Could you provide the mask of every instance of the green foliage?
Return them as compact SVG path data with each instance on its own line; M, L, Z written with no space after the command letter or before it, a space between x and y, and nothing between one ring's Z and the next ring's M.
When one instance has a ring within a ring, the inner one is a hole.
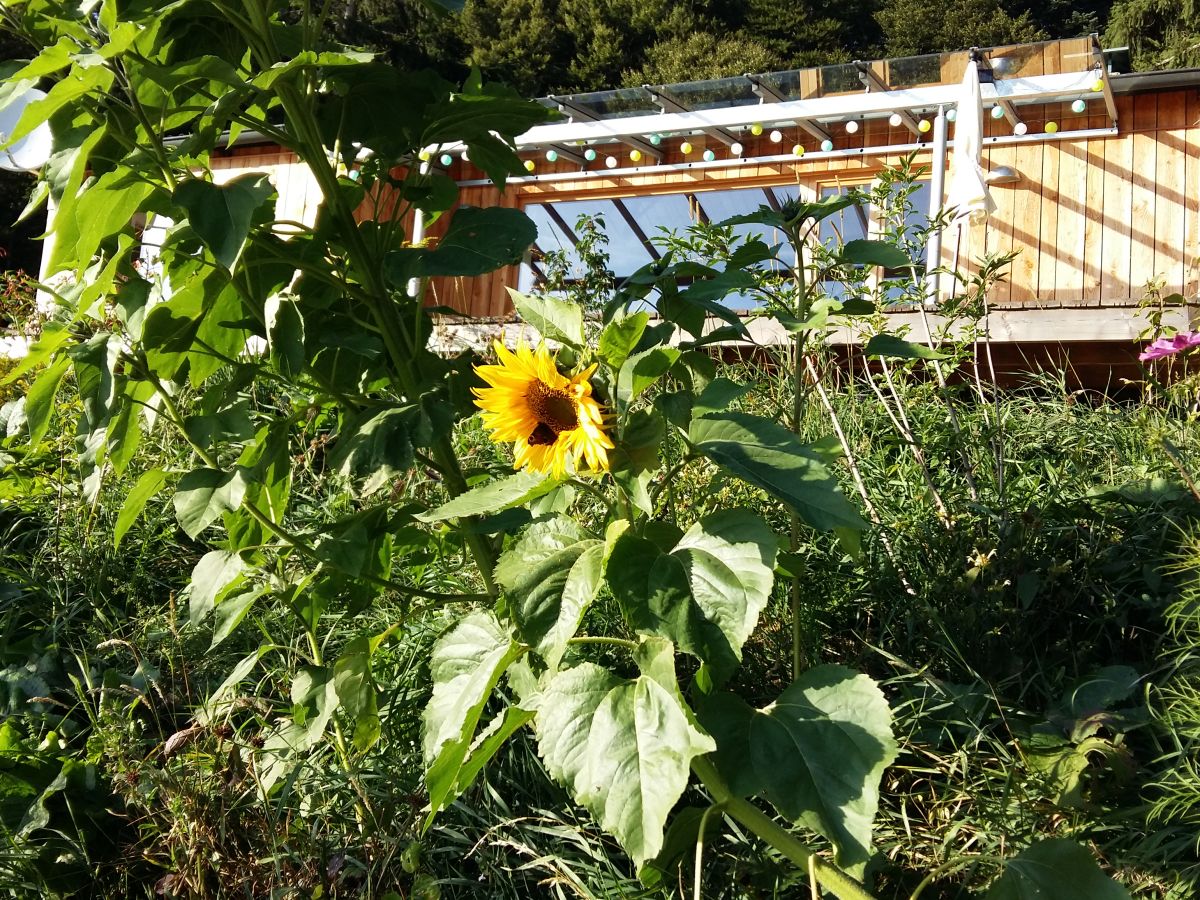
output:
M1113 45L1124 45L1130 48L1134 68L1139 70L1195 67L1200 63L1200 28L1197 24L1198 11L1193 0L1117 0L1112 6L1105 34L1106 41Z
M999 0L970 0L964 3L929 4L912 0L884 0L874 17L882 30L883 44L887 56L906 56L979 46L995 46L1041 40L1050 36L1033 21L1029 11L1013 15Z

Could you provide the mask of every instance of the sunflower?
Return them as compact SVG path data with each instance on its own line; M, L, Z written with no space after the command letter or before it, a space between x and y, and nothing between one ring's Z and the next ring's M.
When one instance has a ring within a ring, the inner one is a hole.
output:
M577 469L582 458L590 470L606 470L608 465L607 451L614 446L603 429L601 406L593 398L589 378L595 370L595 365L569 378L558 372L554 358L543 344L534 351L522 341L513 353L498 340L493 344L500 364L476 366L475 372L491 387L473 389L476 404L483 412L482 418L494 442L514 442L515 467L564 475L570 459Z

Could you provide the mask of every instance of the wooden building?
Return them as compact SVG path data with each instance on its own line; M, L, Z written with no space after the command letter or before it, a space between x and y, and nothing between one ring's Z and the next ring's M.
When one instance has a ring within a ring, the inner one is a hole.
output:
M1095 37L892 60L657 87L633 88L547 99L565 118L530 130L517 141L530 172L499 191L454 147L429 148L429 165L442 166L460 183L462 205L522 207L539 226L539 239L533 260L477 279L431 283L431 301L469 316L499 322L512 315L506 287L531 289L540 278L535 255L574 247L573 223L581 213L604 215L613 270L620 278L655 258L658 228L680 229L700 218L713 221L792 197L816 198L869 183L913 152L926 173L914 199L930 210L942 204L930 196L954 146L954 118L965 65L976 58L981 73L985 128L982 158L997 208L987 222L944 230L940 263L968 270L982 254L1017 251L1008 279L990 292L992 341L1023 366L1035 357L1068 357L1073 366L1107 368L1132 361L1144 319L1136 309L1149 289L1196 300L1200 251L1200 70L1124 74L1121 54L1104 52ZM312 182L274 148L244 146L213 165L233 172L274 169L286 218L308 218L316 200ZM837 223L846 237L865 236L873 226L868 218ZM933 310L955 286L943 277L927 298ZM1189 327L1190 311L1185 304L1169 317L1177 327ZM911 306L899 305L897 325L913 319ZM854 342L854 334L838 334L833 341Z

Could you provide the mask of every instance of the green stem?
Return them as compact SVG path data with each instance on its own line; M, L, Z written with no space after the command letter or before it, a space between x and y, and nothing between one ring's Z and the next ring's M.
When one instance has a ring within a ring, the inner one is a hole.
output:
M602 636L578 636L572 638L567 641L568 644L581 645L608 645L620 647L633 652L637 650L639 646L636 642L629 640L612 637Z
M733 794L707 756L693 758L691 767L715 801L722 806L724 812L739 822L760 838L766 841L800 869L815 872L818 883L840 900L877 900L861 884L836 867L826 862L793 835L748 801Z
M799 439L804 400L804 368L806 330L800 330L793 339L793 401L792 420L793 432ZM804 667L803 637L801 623L802 606L800 577L794 576L791 581L790 594L792 641L792 679L798 678ZM794 276L796 285L797 297L795 314L801 322L808 318L810 303L804 268L803 243L798 231L791 236L795 254ZM791 514L790 547L792 553L797 553L800 544L801 526L798 514L793 510Z

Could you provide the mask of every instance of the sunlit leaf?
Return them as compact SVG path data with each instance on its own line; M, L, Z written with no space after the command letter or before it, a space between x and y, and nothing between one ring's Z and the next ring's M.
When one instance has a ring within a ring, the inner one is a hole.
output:
M872 824L878 807L880 779L884 770L896 758L897 748L892 732L892 715L883 694L871 678L840 666L827 665L808 670L767 707L755 710L736 695L723 693L706 699L699 710L700 720L717 741L717 764L733 790L744 796L760 796L770 801L782 814L828 837L837 849L841 865L859 867L869 859Z

